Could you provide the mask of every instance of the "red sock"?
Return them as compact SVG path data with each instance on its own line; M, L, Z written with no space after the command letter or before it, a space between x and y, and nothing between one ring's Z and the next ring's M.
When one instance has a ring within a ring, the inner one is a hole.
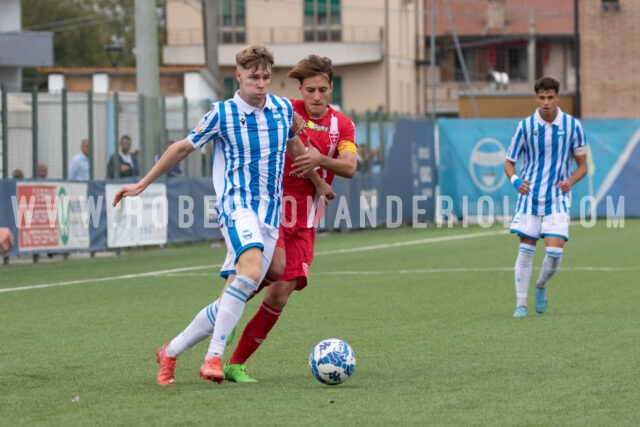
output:
M244 364L249 357L253 354L267 337L269 332L277 322L281 313L264 302L263 301L258 311L254 316L247 324L243 332L238 344L229 361L229 364Z

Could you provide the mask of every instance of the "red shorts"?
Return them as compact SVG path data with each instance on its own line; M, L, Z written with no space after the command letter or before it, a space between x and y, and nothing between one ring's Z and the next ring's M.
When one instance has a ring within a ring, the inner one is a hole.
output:
M295 225L281 226L279 230L279 237L276 246L285 249L286 255L286 266L282 276L277 280L289 281L298 279L296 290L301 290L307 286L309 270L313 259L315 234L315 228L309 228L294 224Z

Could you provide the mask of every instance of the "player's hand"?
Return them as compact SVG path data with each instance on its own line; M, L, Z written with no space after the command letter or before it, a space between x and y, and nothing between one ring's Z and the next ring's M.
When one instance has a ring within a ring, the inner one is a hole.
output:
M524 179L522 183L518 188L518 190L517 190L519 194L526 195L530 190L530 184L532 183L530 180Z
M14 238L12 233L9 229L4 227L0 227L0 255L4 255L9 252L9 250L13 247L14 243Z
M305 124L304 120L298 113L294 113L292 124L292 128L291 129L292 133L296 134L301 133L304 128Z
M113 208L125 197L133 197L138 195L142 192L144 188L142 188L137 184L128 184L122 186L115 195L112 204Z
M303 155L297 156L295 160L292 165L293 169L293 172L303 174L305 174L315 169L320 163L322 159L323 155L313 146L309 137L308 136L306 140L307 146L307 152Z
M326 181L322 180L322 183L316 187L316 192L322 201L323 200L325 205L328 206L331 200L335 199L336 195L331 186Z
M557 185L558 189L559 187L563 193L567 193L571 191L572 185L568 178L567 180L560 181Z

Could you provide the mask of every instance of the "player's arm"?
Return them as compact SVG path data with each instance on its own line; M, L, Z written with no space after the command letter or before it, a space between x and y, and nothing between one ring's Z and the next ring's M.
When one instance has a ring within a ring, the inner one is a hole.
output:
M123 197L132 196L136 196L146 189L155 179L162 176L187 157L195 148L187 138L186 138L170 145L157 163L153 167L139 182L122 186L115 196L112 205L116 206Z
M530 187L531 181L524 179L519 178L516 173L515 162L509 159L508 158L505 162L504 170L506 175L510 180L512 184L519 194L526 195L530 191Z
M564 193L568 193L575 184L579 181L586 176L587 170L587 161L586 150L584 153L580 154L573 153L573 157L576 161L577 167L571 176L565 180L561 181L556 186L561 189Z
M325 198L325 203L328 204L328 201L334 199L336 196L331 186L324 181L317 173L314 169L312 169L305 172L306 176L311 180L315 187L317 194ZM287 141L287 153L294 162L300 157L305 155L307 151L298 136L297 136ZM310 144L309 138L306 143Z
M319 166L339 176L347 178L352 178L355 174L357 167L357 146L351 141L342 141L338 148L339 154L338 158L333 158L322 154L312 146L310 140L307 139L308 151L294 160L293 167L295 172L306 172L314 169Z

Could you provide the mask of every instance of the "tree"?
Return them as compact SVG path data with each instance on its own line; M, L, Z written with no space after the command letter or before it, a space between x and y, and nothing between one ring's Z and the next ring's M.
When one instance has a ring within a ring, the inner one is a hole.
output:
M105 50L105 46L116 45L123 47L116 66L135 66L135 35L134 2L139 0L59 0L53 1L31 0L22 0L22 26L24 30L43 31L50 31L54 33L54 65L61 67L113 67L112 61ZM158 40L160 53L163 41L165 0L156 0L156 8L158 15ZM35 70L25 70L24 82L29 83L30 78L36 75Z

